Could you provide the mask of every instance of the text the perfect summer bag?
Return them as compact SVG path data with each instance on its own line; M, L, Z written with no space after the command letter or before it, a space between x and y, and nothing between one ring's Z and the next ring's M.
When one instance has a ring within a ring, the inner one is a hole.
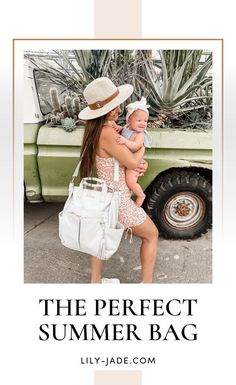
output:
M118 184L119 180L119 165L118 161L114 159L114 191L109 191L105 181L97 178L90 177L82 179L79 186L74 186L74 180L78 175L80 162L77 166L73 175L72 180L69 185L69 194L64 206L63 211L59 213L59 236L63 245L68 248L90 254L104 260L109 259L118 249L124 230L124 226L118 222L119 198Z

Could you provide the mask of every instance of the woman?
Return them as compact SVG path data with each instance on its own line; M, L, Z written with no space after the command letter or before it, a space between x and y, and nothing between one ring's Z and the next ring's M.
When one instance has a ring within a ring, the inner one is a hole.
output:
M144 154L144 146L133 154L126 146L118 144L117 140L119 136L114 127L115 122L118 118L118 116L121 111L120 106L133 92L133 86L128 84L116 87L109 78L102 77L94 80L84 89L84 96L88 106L80 112L79 118L86 121L84 136L81 151L80 178L90 176L94 165L96 165L97 174L99 178L105 180L109 188L114 189L113 182L114 158L118 160L120 164L119 173L119 185L120 197L119 220L132 234L141 238L142 242L140 250L140 255L142 271L141 283L151 283L153 278L153 273L157 251L158 230L152 221L146 214L142 208L135 205L131 198L131 193L128 188L125 181L125 168L136 169L143 174L147 167L147 162L142 159ZM92 255L91 262L91 283L119 283L118 279L106 279L102 278L103 261Z

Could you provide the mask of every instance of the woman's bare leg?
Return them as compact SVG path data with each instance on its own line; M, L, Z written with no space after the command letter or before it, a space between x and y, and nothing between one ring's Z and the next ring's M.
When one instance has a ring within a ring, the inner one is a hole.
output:
M141 281L144 283L152 283L153 277L153 272L155 264L157 252L158 231L151 219L147 216L146 220L140 225L136 226L132 228L133 235L140 237L142 240L140 251L140 256L142 268L142 274ZM103 261L92 255L91 260L91 283L101 283L102 274L103 268Z
M91 283L101 283L102 274L103 268L103 261L94 256L91 256Z
M142 268L142 272L141 283L152 283L153 279L153 273L156 259L157 255L157 249L158 237L159 233L156 227L150 218L147 216L146 220L140 225L133 227L132 230L133 234L141 238L142 242L140 250L140 256Z

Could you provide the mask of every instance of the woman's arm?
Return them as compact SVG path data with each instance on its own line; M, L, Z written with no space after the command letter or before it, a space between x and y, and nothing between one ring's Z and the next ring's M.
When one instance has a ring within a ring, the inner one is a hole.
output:
M104 126L101 133L99 141L99 147L109 155L114 157L116 159L122 164L126 167L130 169L134 169L138 167L143 156L145 151L145 147L143 146L137 151L133 154L126 146L122 146L117 143L117 139L118 135L115 130L108 126Z

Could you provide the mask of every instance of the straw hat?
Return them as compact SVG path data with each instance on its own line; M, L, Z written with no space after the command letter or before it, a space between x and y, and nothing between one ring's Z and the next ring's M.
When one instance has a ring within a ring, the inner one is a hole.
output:
M132 94L133 90L133 86L129 84L122 85L117 88L114 84L109 78L105 77L101 77L96 79L89 83L85 89L83 94L88 106L79 113L79 118L83 120L89 120L100 117L106 114L118 106L126 100Z

